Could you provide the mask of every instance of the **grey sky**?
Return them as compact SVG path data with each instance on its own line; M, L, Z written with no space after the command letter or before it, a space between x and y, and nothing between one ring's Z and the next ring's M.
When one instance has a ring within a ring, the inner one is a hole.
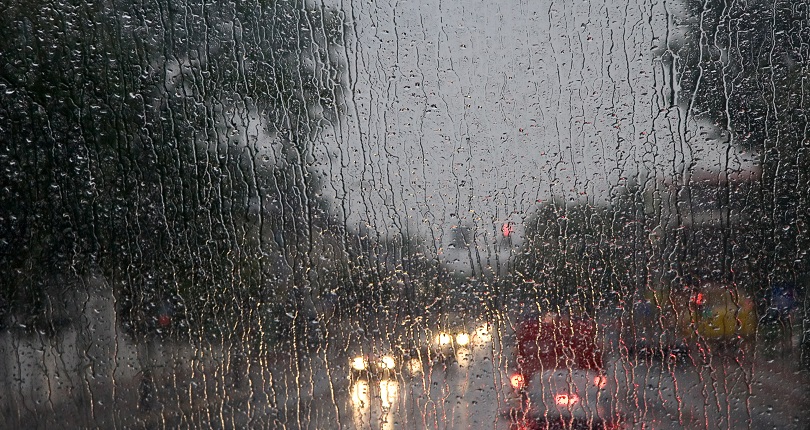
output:
M347 99L348 117L326 132L315 148L316 167L328 176L327 192L345 209L348 223L395 235L408 225L451 262L459 258L458 268L470 263L466 250L447 249L455 236L454 225L472 228L481 259L505 257L500 238L503 222L515 224L514 245L520 244L521 222L537 203L554 197L604 203L609 187L637 174L660 178L686 174L691 163L695 169L712 171L750 169L754 156L740 153L710 125L686 118L683 108L671 107L684 99L659 57L679 31L673 2L518 2L489 1L341 2L357 35L346 52L350 65L351 92ZM672 88L680 99L669 100Z

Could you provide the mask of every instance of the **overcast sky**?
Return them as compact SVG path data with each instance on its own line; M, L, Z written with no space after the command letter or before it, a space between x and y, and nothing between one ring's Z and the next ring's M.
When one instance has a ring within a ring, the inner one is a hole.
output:
M502 224L514 224L514 246L519 245L523 219L540 202L555 196L604 203L610 187L639 173L661 179L684 174L684 167L695 161L697 168L710 171L750 169L753 157L739 152L710 125L685 119L684 110L672 105L690 96L679 92L659 58L668 43L684 30L677 26L677 2L607 1L551 2L533 1L424 1L414 2L341 2L356 35L347 48L351 87L347 101L348 116L326 133L316 146L317 167L328 179L326 187L350 226L366 226L391 235L409 226L446 259L461 268L470 263L466 250L447 250L457 234L454 225L472 228L482 261L503 253ZM672 89L680 100L670 100Z

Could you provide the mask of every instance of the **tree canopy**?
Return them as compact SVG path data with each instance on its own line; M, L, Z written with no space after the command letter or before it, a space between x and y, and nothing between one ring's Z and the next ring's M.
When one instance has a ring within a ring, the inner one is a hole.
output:
M181 292L191 308L224 315L246 305L239 297L284 295L285 286L296 282L283 275L304 272L282 268L301 266L313 241L313 230L326 231L329 217L310 163L313 139L339 114L344 77L338 47L345 35L344 21L336 11L301 2L263 1L227 3L161 1L148 3L107 0L96 2L8 2L0 18L0 139L6 143L0 149L0 208L2 295L8 311L30 316L41 314L44 291L77 276L100 272L124 289L123 309L141 313L147 304Z
M786 272L799 273L807 270L810 259L807 252L810 236L806 234L810 209L810 191L805 186L810 168L807 86L810 75L810 45L806 42L810 37L810 7L805 2L779 1L725 2L720 0L702 1L686 1L685 37L671 40L662 56L672 66L679 95L673 103L684 105L688 119L710 121L722 131L715 145L733 146L756 152L761 171L757 186L750 189L747 200L752 218L756 220L763 246L753 251L752 258L759 262L757 270L763 272L765 280ZM728 195L730 191L723 178L717 177L718 190Z

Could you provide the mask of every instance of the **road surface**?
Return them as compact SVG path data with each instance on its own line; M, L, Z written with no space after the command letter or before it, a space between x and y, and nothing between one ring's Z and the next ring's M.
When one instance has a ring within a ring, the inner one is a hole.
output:
M788 355L777 358L754 357L742 358L722 354L702 356L698 358L676 365L609 356L607 370L611 389L624 416L627 428L648 429L806 429L810 421L809 382L806 373L795 369ZM296 423L287 422L287 428L406 429L507 429L510 424L499 412L510 389L508 382L509 372L493 345L485 344L464 352L457 363L428 365L424 374L413 377L350 381L344 371L332 372L332 384L317 383L318 375L305 378L315 382L313 399L306 402L306 419ZM290 403L288 407L304 406Z

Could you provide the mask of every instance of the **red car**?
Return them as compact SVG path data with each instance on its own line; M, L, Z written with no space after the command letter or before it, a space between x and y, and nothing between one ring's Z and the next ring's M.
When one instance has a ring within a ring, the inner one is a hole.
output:
M511 421L511 428L528 429L557 428L596 429L610 429L621 428L621 420L616 412L605 370L603 355L598 343L596 322L589 318L560 316L556 314L547 314L541 317L526 318L517 328L514 355L514 372L509 376L514 393L508 401L509 405L505 413Z

